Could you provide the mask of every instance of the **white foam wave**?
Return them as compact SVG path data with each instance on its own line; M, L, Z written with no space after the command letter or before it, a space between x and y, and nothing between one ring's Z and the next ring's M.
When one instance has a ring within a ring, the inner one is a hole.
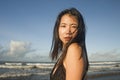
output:
M120 62L109 61L105 61L103 62L90 62L90 64L95 64L93 65L102 64L100 65L107 64L120 64Z
M93 65L95 66L90 66L89 68L89 72L95 72L98 71L96 72L107 71L120 71L120 66L119 68L120 64L119 66L113 65Z
M18 68L16 69L23 68L33 68L35 66L28 66L16 65L12 66L14 65L0 65L0 68Z
M14 65L12 66L16 65L20 65L19 66L23 64L21 63L5 63L5 65L12 65L10 66Z
M11 73L5 73L0 75L0 79L1 78L14 77L21 77L25 76L38 75L45 75L49 74L49 72L41 73L17 73L13 72Z
M21 63L4 63L6 64L2 64L1 63L0 68L17 68L15 69L24 68L53 68L54 64L55 63L27 63L24 65Z
M54 64L52 63L46 63L48 64L44 63L28 63L25 65L32 66L33 66L37 68L53 68Z

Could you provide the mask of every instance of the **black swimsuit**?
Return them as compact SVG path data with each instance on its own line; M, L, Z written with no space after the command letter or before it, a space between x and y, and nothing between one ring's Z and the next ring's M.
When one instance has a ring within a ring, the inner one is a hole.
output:
M57 65L58 61L57 61L50 75L50 80L65 80L66 76L66 72L63 64L62 64L57 67ZM55 71L55 69L56 69L56 70Z

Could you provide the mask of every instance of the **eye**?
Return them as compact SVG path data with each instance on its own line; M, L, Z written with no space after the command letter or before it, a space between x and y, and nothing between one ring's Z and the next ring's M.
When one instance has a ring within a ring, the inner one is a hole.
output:
M78 27L76 25L72 25L71 27L77 29Z
M59 26L65 28L67 26L63 25L61 25Z
M77 28L77 26L72 26L73 28Z
M76 24L72 24L71 26L72 28L77 29L78 27Z

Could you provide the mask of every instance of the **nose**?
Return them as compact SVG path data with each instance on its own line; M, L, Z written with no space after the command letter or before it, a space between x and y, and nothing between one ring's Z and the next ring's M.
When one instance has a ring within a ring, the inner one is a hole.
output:
M71 27L68 26L66 29L66 34L71 35L72 34Z

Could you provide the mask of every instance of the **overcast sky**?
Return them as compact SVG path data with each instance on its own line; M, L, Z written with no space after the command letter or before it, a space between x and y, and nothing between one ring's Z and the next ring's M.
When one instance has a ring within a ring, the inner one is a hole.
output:
M82 14L87 28L86 42L89 60L120 60L120 9L120 1L118 0L68 0L0 0L0 61L4 60L13 61L48 61L49 58L44 56L49 56L50 46L51 48L52 35L54 24L57 16L60 11L65 9L68 8L74 7L78 9Z

